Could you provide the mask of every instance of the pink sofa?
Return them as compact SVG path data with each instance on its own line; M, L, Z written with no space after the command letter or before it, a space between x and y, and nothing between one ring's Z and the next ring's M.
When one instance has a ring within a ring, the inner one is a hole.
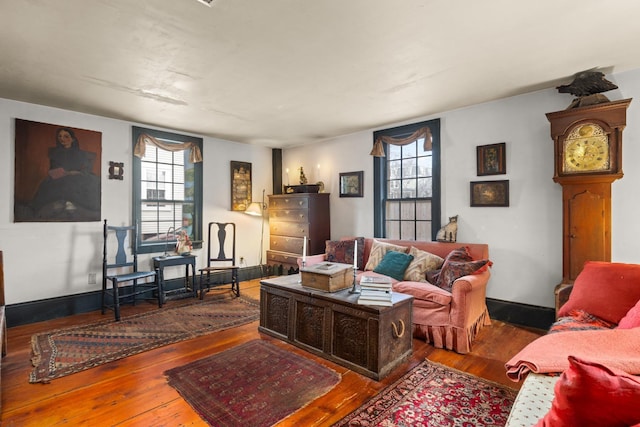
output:
M547 335L538 338L523 348L506 363L507 376L514 381L524 381L512 408L506 426L511 427L538 425L566 425L559 421L571 417L572 425L633 425L640 422L640 412L638 408L640 393L640 348L640 264L633 264L587 261L573 285L561 287L561 292L568 294L559 299L564 302L558 309L558 318ZM637 396L632 404L625 407L621 398L627 396ZM621 391L620 384L634 382L634 388ZM624 418L624 409L634 411L636 417ZM579 370L569 358L578 358L583 366ZM626 376L635 376L630 379L621 380ZM603 417L607 419L608 423L601 422ZM614 369L624 372L612 373Z
M393 291L413 295L413 337L422 339L438 348L445 348L463 354L470 352L477 332L483 327L491 323L486 304L486 287L491 274L487 267L482 273L463 276L454 281L451 293L427 282L398 281L393 279ZM375 239L381 242L407 247L412 246L423 251L427 251L444 259L453 250L465 246L474 260L488 259L488 244L432 242L403 240ZM362 268L368 261L374 239L366 237L364 248L364 262ZM326 254L307 256L307 266L326 260ZM359 271L357 281L364 275L378 275L371 271Z

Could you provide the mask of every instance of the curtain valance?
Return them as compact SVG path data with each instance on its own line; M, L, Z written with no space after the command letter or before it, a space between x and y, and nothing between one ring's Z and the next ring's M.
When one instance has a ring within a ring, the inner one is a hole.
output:
M374 143L374 146L370 154L377 157L385 157L383 143L400 146L406 145L411 143L422 137L424 138L424 143L423 147L426 152L432 150L432 135L429 127L424 126L407 137L403 138L395 138L388 136L379 136Z
M190 162L195 163L202 162L203 159L201 151L197 144L192 142L178 143L165 143L147 134L142 133L139 137L134 148L134 155L140 158L144 157L146 148L146 144L151 144L164 150L174 152L190 149Z

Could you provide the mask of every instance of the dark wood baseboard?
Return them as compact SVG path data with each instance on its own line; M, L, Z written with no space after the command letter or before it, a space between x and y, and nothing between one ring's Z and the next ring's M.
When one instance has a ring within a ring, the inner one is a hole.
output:
M547 331L555 319L555 309L551 308L531 305L495 299L487 298L487 305L491 319L499 320L508 323L527 327Z
M90 292L15 304L6 305L6 321L7 327L11 327L49 320L62 317L99 310L101 309L101 291ZM258 278L265 276L259 266L252 266L239 269L239 279L241 282ZM184 277L166 280L165 287L166 290L177 289L184 285ZM219 274L215 283L223 284L230 283L230 273Z

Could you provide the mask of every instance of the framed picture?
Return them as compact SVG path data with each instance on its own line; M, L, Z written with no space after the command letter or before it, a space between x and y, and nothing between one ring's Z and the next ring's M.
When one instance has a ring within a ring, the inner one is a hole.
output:
M500 181L478 181L470 183L470 193L471 207L509 207L509 180L502 180Z
M339 176L339 197L363 197L363 171L354 172L340 173Z
M489 145L477 146L477 175L479 176L503 174L506 174L506 143L498 143Z
M231 211L245 211L252 201L252 163L235 161L230 161L231 179Z
M75 128L63 125L42 123L19 119L15 119L15 161L14 222L88 222L101 220L101 132Z

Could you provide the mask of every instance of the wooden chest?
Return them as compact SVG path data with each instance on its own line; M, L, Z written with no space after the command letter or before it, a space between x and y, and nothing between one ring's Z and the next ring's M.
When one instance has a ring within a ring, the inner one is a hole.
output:
M352 294L347 290L329 293L303 287L299 282L300 275L287 275L261 281L260 314L259 331L290 343L312 353L346 367L360 374L379 380L388 375L412 353L412 296L393 292L392 297L392 307L358 305L358 294Z
M300 268L301 280L302 286L319 290L326 292L335 292L352 286L354 278L353 273L353 266L349 264L324 262L308 267Z

